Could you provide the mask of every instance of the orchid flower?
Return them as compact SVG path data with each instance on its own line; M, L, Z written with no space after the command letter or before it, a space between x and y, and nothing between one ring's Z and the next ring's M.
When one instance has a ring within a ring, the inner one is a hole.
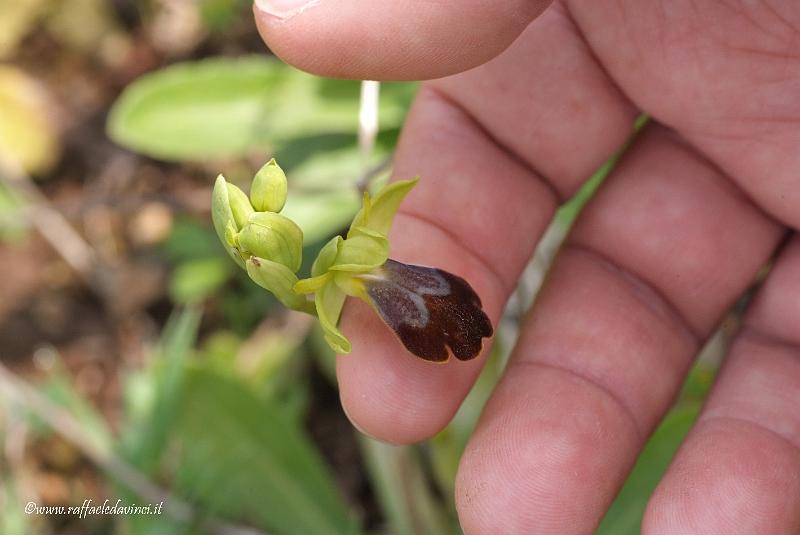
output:
M389 228L402 201L418 182L418 178L394 182L382 188L373 198L365 191L361 208L355 216L345 237L335 236L322 248L313 264L310 278L298 279L296 272L300 268L303 237L299 227L279 212L285 203L287 192L285 175L273 158L258 172L254 180L249 198L238 188L219 175L212 196L212 216L217 233L231 256L257 284L272 292L287 307L318 315L326 341L336 353L345 354L351 352L351 343L337 327L347 296L356 297L368 303L411 353L428 361L446 362L451 354L460 360L471 360L481 352L483 339L493 335L491 323L482 309L479 297L464 279L440 269L406 264L390 259Z

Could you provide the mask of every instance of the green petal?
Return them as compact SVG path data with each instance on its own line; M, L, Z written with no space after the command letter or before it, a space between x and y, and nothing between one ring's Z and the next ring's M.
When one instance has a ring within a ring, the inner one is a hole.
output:
M362 226L387 236L392 222L401 202L419 180L419 176L413 179L397 181L382 188L372 200L365 197L365 204L356 216L348 234L348 239L357 227Z
M316 277L325 273L326 273L335 260L343 240L341 236L335 236L321 249L312 266L311 272L312 277Z
M324 332L324 338L331 348L336 352L342 354L348 354L351 350L351 345L349 341L336 327L347 295L335 284L327 284L318 290L315 295L315 305L320 322Z
M336 271L367 272L384 264L388 258L389 250L389 241L385 236L364 227L354 227L350 231L346 240L342 243L335 261L329 269Z
M358 274L346 271L339 271L337 272L331 272L333 275L333 281L346 295L356 297L369 302L365 284L365 278L363 278Z
M371 201L370 196L368 191L364 191L362 198L362 206L355 216L352 222L350 227L351 229L358 226L365 226L369 217L371 205Z
M217 177L213 190L212 197L212 219L215 230L220 240L229 254L240 267L245 268L245 265L237 249L230 243L233 234L239 230L236 224L230 205L227 184L222 174Z
M248 222L248 218L254 211L247 196L240 188L233 184L227 182L227 187L229 203L237 228L241 230Z
M273 293L285 306L297 310L306 310L307 299L302 295L297 294L292 290L298 280L297 276L287 267L282 264L258 257L252 256L246 261L246 268L249 276L255 283Z
M318 276L299 280L293 287L295 293L304 294L314 293L325 285L331 279L331 274L326 272Z

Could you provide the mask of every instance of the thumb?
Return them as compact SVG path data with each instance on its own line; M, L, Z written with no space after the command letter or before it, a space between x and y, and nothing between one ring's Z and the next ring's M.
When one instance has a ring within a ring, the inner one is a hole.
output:
M470 0L448 1L409 0L255 0L254 10L259 32L272 51L288 63L315 74L345 78L385 80L409 80L437 78L470 69L495 57L511 44L527 25L549 5L550 0Z

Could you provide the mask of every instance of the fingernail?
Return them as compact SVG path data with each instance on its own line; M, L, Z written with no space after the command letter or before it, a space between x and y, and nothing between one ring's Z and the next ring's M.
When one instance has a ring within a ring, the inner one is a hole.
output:
M263 12L282 20L287 20L297 15L318 4L320 0L255 0L255 5L257 9Z

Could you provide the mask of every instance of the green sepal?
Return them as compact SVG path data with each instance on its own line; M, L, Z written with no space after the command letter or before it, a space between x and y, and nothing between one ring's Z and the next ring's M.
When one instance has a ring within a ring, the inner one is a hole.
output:
M215 230L226 251L240 267L245 268L245 265L238 250L233 243L233 238L238 231L229 200L229 194L227 183L221 174L217 177L212 194L212 219Z
M345 271L333 272L333 283L339 287L346 295L356 297L363 300L374 307L367 294L365 283L360 275Z
M298 280L297 276L285 265L262 258L251 256L246 263L247 274L257 284L274 294L279 301L289 308L306 311L308 301L305 296L296 294L292 289Z
M316 277L327 272L330 267L335 261L340 247L343 242L343 238L337 235L327 242L320 251L312 266L311 271L312 277Z
M330 281L331 277L331 273L324 273L318 276L299 280L293 287L294 292L300 294L309 294L317 291Z
M362 205L361 207L354 217L350 227L351 230L356 227L361 227L365 226L369 218L371 204L371 200L370 195L368 191L364 191L362 198ZM350 232L348 232L349 237Z
M284 206L287 198L288 185L286 176L284 172L273 158L263 166L256 174L252 183L250 193L250 200L253 206L257 211L264 212L280 212Z
M229 221L226 226L225 231L225 236L224 243L233 248L238 249L239 245L238 242L238 233L235 227L235 222Z
M248 222L249 216L255 212L246 194L237 186L227 182L227 187L229 203L237 229L241 230Z
M343 306L346 299L346 295L336 284L326 284L315 292L315 304L318 317L324 333L324 338L331 348L337 353L342 354L348 354L351 350L351 345L349 341L341 332L337 327Z
M292 220L278 214L270 212L255 212L248 218L248 223L238 235L238 243L243 252L281 263L294 272L300 268L302 261L303 232Z
M356 228L364 227L387 236L394 217L405 196L418 184L419 176L412 179L396 181L384 187L371 199L365 195L364 204L361 209L356 215L347 236L349 238Z
M385 263L388 258L389 250L389 241L384 235L364 227L355 227L350 230L347 239L342 242L334 263L328 270L337 271L365 272L379 267Z

